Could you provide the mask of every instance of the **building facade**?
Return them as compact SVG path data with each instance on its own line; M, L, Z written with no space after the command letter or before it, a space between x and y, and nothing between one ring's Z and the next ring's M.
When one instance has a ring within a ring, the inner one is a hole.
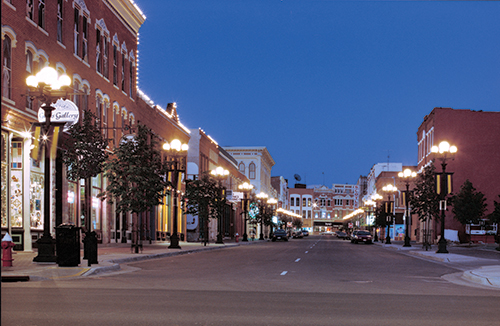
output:
M497 171L500 164L500 153L498 144L500 137L500 112L488 112L465 109L457 109L436 107L426 116L417 131L418 151L418 169L422 170L427 165L434 163L437 172L441 172L441 163L440 158L430 151L433 145L437 145L442 141L447 141L452 145L456 145L458 150L453 159L447 160L446 172L452 172L453 193L457 193L466 180L470 180L477 191L482 192L486 198L487 207L486 216L494 210L494 200L498 200L500 192L500 176ZM455 240L466 241L465 227L455 220L450 208L446 213L445 226L446 237ZM435 231L433 236L435 240L440 233L439 221L433 221L432 227ZM481 241L488 240L481 236Z
M49 65L59 73L68 75L72 81L67 98L77 106L81 116L86 109L95 114L104 137L109 139L108 149L111 154L123 136L133 133L139 121L149 127L164 142L177 137L186 143L189 139L189 132L180 122L176 111L158 107L137 88L138 70L138 32L145 18L139 8L130 0L68 0L42 1L6 0L1 2L2 14L2 129L1 138L2 218L1 223L2 233L9 232L13 237L17 250L31 250L44 230L44 191L50 191L50 230L62 223L72 223L78 226L82 225L84 187L82 182L72 182L66 178L65 169L60 158L60 152L52 155L49 161L52 181L50 189L44 189L44 162L32 158L30 154L34 138L32 123L36 122L41 102L27 97L26 78ZM91 227L101 243L131 242L132 225L137 225L137 217L130 214L115 214L114 207L96 196L106 188L106 181L102 174L92 179L91 195L92 201ZM161 240L164 234L171 232L172 198L166 198L164 207L154 208L142 221L146 229L142 236ZM179 221L179 233L185 233L185 221ZM181 220L184 214L177 214Z

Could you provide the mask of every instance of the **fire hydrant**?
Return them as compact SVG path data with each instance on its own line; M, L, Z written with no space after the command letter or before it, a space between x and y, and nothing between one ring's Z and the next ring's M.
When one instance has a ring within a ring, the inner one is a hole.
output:
M13 266L12 263L13 260L12 255L12 249L15 245L12 241L12 237L7 233L3 238L1 242L2 252L2 259L3 263L2 266L5 267L9 267Z
M239 235L237 232L235 235L235 240L237 244L239 241Z

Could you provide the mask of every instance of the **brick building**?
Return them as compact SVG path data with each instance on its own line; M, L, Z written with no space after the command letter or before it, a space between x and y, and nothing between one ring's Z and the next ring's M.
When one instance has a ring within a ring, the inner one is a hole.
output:
M453 159L447 161L446 172L453 172L453 193L457 192L467 179L471 181L476 190L482 192L487 200L487 214L491 213L494 207L494 200L498 201L500 193L500 174L498 173L500 165L500 112L487 112L464 109L457 109L436 107L424 119L417 132L418 146L418 165L419 171L432 162L436 167L436 172L441 172L441 161L431 150L432 146L446 140L452 145L457 146L458 150ZM465 240L465 229L452 215L451 209L447 210L445 224L446 230L453 230L458 231L458 236L461 240ZM438 221L434 221L433 228L437 237L440 229ZM484 237L480 240L485 241Z
M56 0L52 1L30 0L5 0L1 2L2 16L2 93L1 173L2 183L2 233L11 232L19 250L30 250L43 231L43 197L44 163L30 158L30 150L33 140L32 123L37 121L37 115L41 102L27 99L26 78L47 66L53 67L60 74L67 74L72 81L69 97L83 113L87 108L96 114L104 136L110 139L108 149L112 152L121 137L132 132L139 121L151 128L163 142L177 137L183 142L189 142L189 132L180 122L175 108L164 109L155 105L137 88L138 66L138 31L145 19L139 8L130 0ZM56 156L51 156L51 230L60 223L69 222L81 225L83 186L78 182L69 182L65 177L65 169ZM114 213L114 207L98 199L97 195L106 186L106 180L100 175L93 178L91 223L98 236L100 242L129 242L134 217L129 214L118 216ZM150 237L171 231L171 198L166 198L166 206L153 209L144 222ZM179 221L179 232L185 232L185 221Z

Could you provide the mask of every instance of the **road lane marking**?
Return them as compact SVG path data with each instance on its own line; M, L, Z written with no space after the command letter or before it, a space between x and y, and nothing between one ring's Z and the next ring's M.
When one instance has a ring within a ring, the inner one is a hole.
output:
M307 254L308 252L309 251L304 252Z
M301 260L301 258L299 258L294 261L297 262Z
M280 275L282 276L287 274L287 271L283 271Z

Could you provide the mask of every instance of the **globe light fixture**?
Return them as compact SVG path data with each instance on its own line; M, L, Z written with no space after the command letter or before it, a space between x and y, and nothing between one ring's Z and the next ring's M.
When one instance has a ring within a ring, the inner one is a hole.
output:
M410 180L415 178L417 174L413 171L407 168L403 171L398 173L399 178L403 179L405 182L406 187L405 198L405 213L406 217L405 222L405 238L403 247L411 247L410 240L409 231L410 225L409 204L409 195L410 193L409 188Z
M211 171L211 175L218 181L219 193L219 199L222 201L224 198L225 190L222 185L222 181L229 175L229 171L220 166L215 169ZM222 228L223 222L223 213L224 211L222 205L219 209L219 215L217 221L218 232L217 237L216 243L219 244L223 244Z
M243 241L247 242L248 240L247 228L248 212L248 195L253 189L255 187L247 182L244 182L244 183L238 186L238 189L244 193L244 197L242 200L243 207L244 211L244 232L242 241Z

